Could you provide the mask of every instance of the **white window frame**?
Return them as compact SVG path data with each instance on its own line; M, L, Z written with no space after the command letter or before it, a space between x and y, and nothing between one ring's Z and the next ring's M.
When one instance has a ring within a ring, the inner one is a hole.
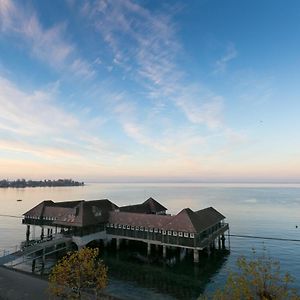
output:
M126 225L123 225L123 229L126 229Z
M183 237L183 233L181 232L179 232L178 235L179 237Z
M166 235L166 230L163 230L162 233L164 235Z
M135 230L135 227L133 226L131 226L131 230Z
M119 229L122 229L122 225L120 223L118 226Z
M151 228L150 227L149 232L153 232L153 228Z
M146 226L145 228L145 232L148 232L148 228Z
M189 237L189 233L188 232L184 232L184 237L187 238Z
M155 233L158 233L158 229L156 227L154 230Z
M190 233L190 238L194 238L195 237L194 233Z
M177 236L177 232L175 231L173 231L173 236Z
M168 235L171 236L172 235L172 231L168 230Z
M128 229L130 229L130 226L128 225L125 227Z
M118 224L114 224L114 228L117 229L118 228Z

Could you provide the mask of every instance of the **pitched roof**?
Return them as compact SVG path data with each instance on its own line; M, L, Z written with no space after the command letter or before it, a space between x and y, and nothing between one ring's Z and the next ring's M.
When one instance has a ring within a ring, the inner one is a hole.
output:
M211 207L195 212L188 208L186 208L181 211L176 215L172 216L168 215L142 214L141 213L121 212L111 212L109 218L109 223L126 225L135 226L141 226L151 228L157 228L165 230L169 230L182 232L186 232L199 233L216 224L225 218L224 216Z
M120 207L120 211L126 212L139 213L149 214L153 214L161 212L165 212L167 209L154 199L151 197L141 204L133 205L131 205Z
M44 217L48 217L55 218L54 224L64 225L79 226L81 227L102 222L107 222L108 218L108 212L112 210L118 209L118 206L106 199L101 200L97 200L89 201L81 200L73 201L55 202L48 200L42 202L24 214L26 216L32 216L40 218Z
M114 224L120 224L134 226L141 226L151 228L161 228L173 218L172 216L166 215L145 214L128 212L117 212L113 211L115 212L110 212L109 217L109 223Z
M109 211L112 211L118 209L118 206L113 203L107 199L102 200L82 201L75 207L69 210L62 216L57 220L55 222L56 224L65 225L77 226L82 227L100 223L108 221Z

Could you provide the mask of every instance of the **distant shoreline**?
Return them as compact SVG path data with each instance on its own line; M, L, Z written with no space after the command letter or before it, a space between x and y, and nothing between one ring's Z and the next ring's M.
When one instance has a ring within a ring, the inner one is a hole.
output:
M73 179L65 179L51 180L47 179L43 180L31 180L19 179L12 181L8 181L10 180L2 179L4 180L0 180L0 188L16 188L37 187L65 187L84 186L85 184L86 183L72 180Z

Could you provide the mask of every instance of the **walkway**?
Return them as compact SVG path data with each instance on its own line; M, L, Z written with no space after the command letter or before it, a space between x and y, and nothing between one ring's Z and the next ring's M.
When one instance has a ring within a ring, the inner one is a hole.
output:
M0 267L0 300L35 300L48 299L49 297L47 292L48 282L39 278L19 272L2 267Z

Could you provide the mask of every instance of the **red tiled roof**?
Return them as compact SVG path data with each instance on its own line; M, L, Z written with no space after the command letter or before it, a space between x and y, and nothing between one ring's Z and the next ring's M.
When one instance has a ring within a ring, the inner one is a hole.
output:
M109 217L109 223L114 224L118 224L134 226L141 226L151 228L161 228L173 218L172 216L166 215L144 214L139 213L123 212L110 212Z
M147 214L124 212L110 212L109 223L116 224L135 226L139 226L151 228L156 228L164 230L168 230L180 232L184 232L199 233L216 224L225 218L224 216L211 207L195 212L188 208L184 209L176 215L172 216L168 215L161 215Z
M131 205L120 207L120 211L127 212L138 213L151 214L155 214L161 212L165 212L167 209L154 199L151 197L141 204Z

